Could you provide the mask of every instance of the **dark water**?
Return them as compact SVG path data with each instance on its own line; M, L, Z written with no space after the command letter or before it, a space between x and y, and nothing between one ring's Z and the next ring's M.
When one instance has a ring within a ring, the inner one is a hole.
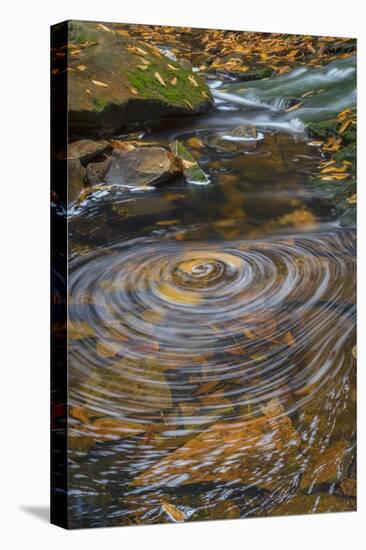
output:
M71 322L69 333L69 470L71 526L122 525L180 520L211 519L268 515L280 504L295 498L293 511L315 511L322 501L321 511L349 508L349 499L340 493L339 482L353 475L355 450L355 229L340 227L330 205L321 199L308 182L322 157L304 133L262 126L263 137L252 151L240 143L230 151L212 146L212 136L258 114L254 107L231 112L219 110L199 119L172 121L152 127L147 139L167 145L172 138L181 139L197 158L210 179L208 186L188 185L178 178L170 185L154 190L137 191L116 188L100 191L75 208L69 220L69 314ZM342 473L323 483L312 476L312 462L323 455L333 462L342 449Z

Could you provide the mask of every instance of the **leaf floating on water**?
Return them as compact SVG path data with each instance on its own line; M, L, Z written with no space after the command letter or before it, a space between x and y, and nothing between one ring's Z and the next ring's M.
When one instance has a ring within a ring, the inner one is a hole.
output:
M243 332L245 336L249 339L254 339L255 337L255 335L253 331L249 329L244 329Z
M92 83L98 87L109 87L109 85L100 81L95 80L91 80Z
M285 343L290 347L294 345L296 343L290 330L285 334L284 339Z
M159 82L162 86L167 87L165 82L164 80L159 73L160 72L156 72L155 71L154 76Z
M354 194L346 200L350 204L356 204L357 202L357 195L356 193Z
M181 522L185 521L186 517L186 516L183 511L182 511L174 505L166 501L161 501L161 505L163 509L166 513L173 521L177 522Z
M158 291L162 294L164 298L176 303L184 305L193 306L199 305L202 301L202 298L199 293L194 292L186 290L182 290L172 286L166 283L160 283L158 286Z
M121 349L121 343L111 341L107 341L105 342L98 342L96 348L97 354L101 357L114 357Z
M68 334L68 338L73 340L77 340L94 337L95 335L94 329L86 322L69 321L67 326Z

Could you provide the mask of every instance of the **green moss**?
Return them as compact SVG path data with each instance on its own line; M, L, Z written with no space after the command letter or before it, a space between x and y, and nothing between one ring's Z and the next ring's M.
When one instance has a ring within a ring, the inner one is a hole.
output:
M274 72L270 67L266 66L260 66L262 67L255 68L245 73L244 74L244 80L259 80L264 78L268 78L272 76Z
M125 72L132 86L138 91L141 96L149 98L165 99L172 104L177 104L181 105L186 100L194 107L205 99L201 92L205 92L209 99L210 93L206 85L202 83L198 77L194 75L189 71L171 62L170 64L178 69L169 71L164 60L164 62L155 59L148 65L146 70L136 68ZM166 87L156 78L155 73L159 73L166 85ZM189 80L188 76L193 76L198 85L196 86ZM174 78L176 78L176 85L171 83Z
M342 136L342 140L345 145L349 145L356 142L357 136L357 128L356 124L351 124L348 129L344 132Z
M324 140L329 137L334 136L334 137L338 136L338 122L334 120L326 120L328 121L315 122L309 123L308 128L310 134L320 139Z
M98 98L94 98L92 101L94 106L95 106L97 110L101 111L107 106L108 102L103 99Z
M349 161L353 163L357 162L356 161L357 151L356 144L355 142L343 148L339 151L333 155L333 157L336 161L337 162Z

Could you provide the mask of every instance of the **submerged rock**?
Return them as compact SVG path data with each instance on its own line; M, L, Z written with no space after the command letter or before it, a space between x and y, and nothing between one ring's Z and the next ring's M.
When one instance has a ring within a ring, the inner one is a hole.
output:
M131 123L174 115L190 115L205 112L211 108L213 101L209 88L189 68L185 68L163 55L158 48L133 39L125 34L119 34L118 29L91 22L74 21L68 23L68 43L69 49L68 88L69 130L72 135L82 136L86 134L106 135Z
M170 179L181 172L177 164L175 157L168 151L161 147L137 147L129 151L118 150L114 150L111 162L105 177L106 183L114 185L124 185L139 188L153 185L155 186Z
M321 493L316 493L311 495L297 495L276 507L270 510L267 514L269 516L274 516L297 515L303 514L326 513L336 512L355 511L356 509L356 503L355 499L349 498L339 497L332 495Z
M219 151L226 152L231 152L250 151L256 148L260 140L263 140L263 135L257 132L257 130L255 126L248 124L243 124L231 130L218 132L215 134L207 138L208 145Z
M345 441L337 441L324 450L320 450L316 453L314 455L302 477L300 484L300 488L303 490L308 489L312 490L316 486L326 483L334 483L339 481L344 477L351 458L351 455L348 451L349 444Z
M133 484L137 486L172 486L198 483L235 481L267 490L271 490L279 484L292 483L297 473L297 457L300 441L289 417L285 416L283 407L274 399L265 407L263 415L250 421L238 422L216 423L161 460L154 464L134 480Z

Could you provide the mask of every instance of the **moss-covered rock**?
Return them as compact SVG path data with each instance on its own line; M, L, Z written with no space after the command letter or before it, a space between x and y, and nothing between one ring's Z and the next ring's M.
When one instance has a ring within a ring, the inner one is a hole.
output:
M208 87L191 71L170 60L155 47L139 41L134 40L127 35L121 34L116 30L97 23L72 21L68 23L68 92L69 128L71 136L81 136L86 134L105 135L134 122L138 122L175 115L189 115L208 111L214 102Z
M338 137L338 127L339 123L335 120L325 120L327 121L312 122L308 124L308 128L310 135L320 139L324 140L330 137Z

